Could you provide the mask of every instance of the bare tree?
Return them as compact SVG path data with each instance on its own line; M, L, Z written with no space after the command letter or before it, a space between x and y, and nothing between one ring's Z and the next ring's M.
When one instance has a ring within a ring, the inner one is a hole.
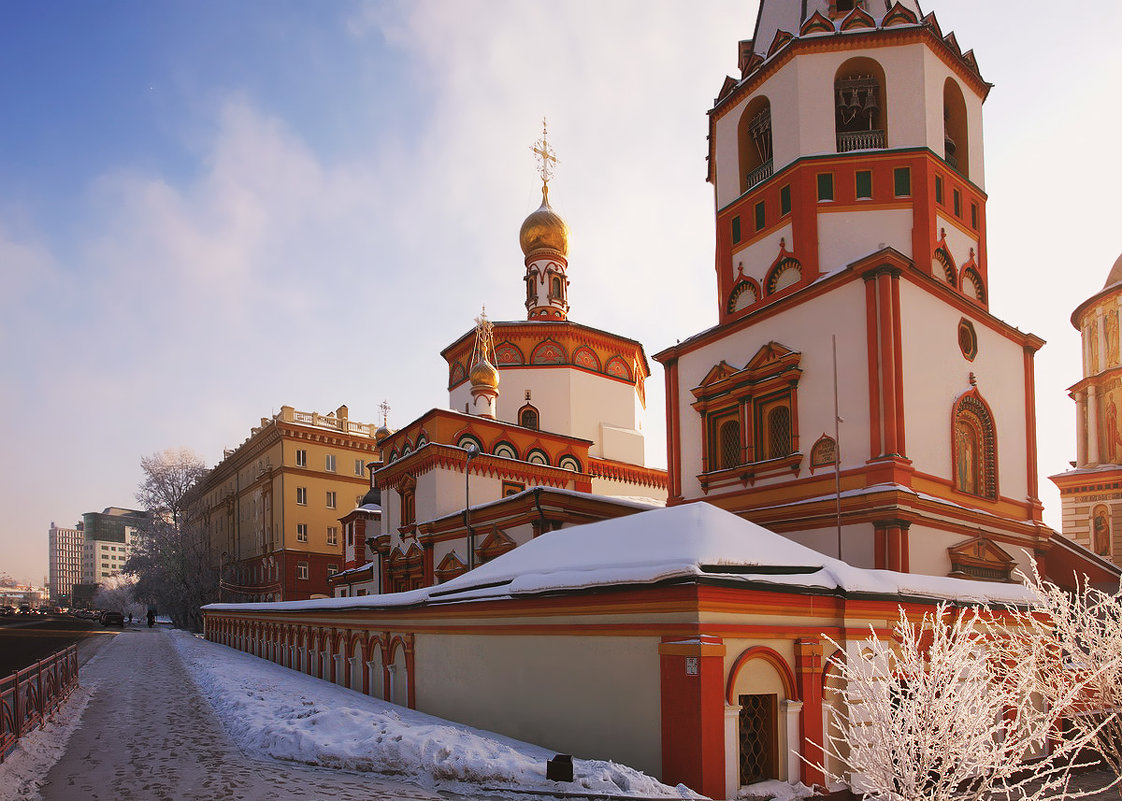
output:
M141 463L145 476L138 489L137 498L152 514L139 532L133 551L125 566L126 571L136 576L134 597L169 615L176 626L198 631L202 625L200 607L217 599L219 566L211 551L206 533L200 522L190 519L185 510L185 499L190 489L208 472L202 459L188 449L169 449L160 454L142 458Z
M842 678L841 704L830 710L832 732L825 747L830 762L844 767L838 772L824 769L832 780L848 783L854 791L888 801L968 801L1001 797L1023 801L1047 801L1068 795L1068 775L1075 757L1094 735L1084 731L1069 739L1052 741L1062 717L1079 695L1080 687L1070 686L1057 692L1047 705L1035 691L1036 659L1049 649L1024 640L1017 652L1029 662L1011 663L1003 639L1021 636L986 608L953 609L943 604L914 623L902 608L890 642L873 635L860 643L852 643L844 659L836 659L834 665Z
M1122 720L1116 713L1122 709L1122 603L1122 584L1117 592L1107 592L1092 586L1086 576L1077 579L1075 590L1068 591L1041 577L1035 567L1030 575L1021 575L1022 581L1034 596L1034 603L1029 611L1018 612L1020 625L1034 630L1039 640L1051 644L1047 657L1038 661L1037 689L1052 705L1073 693L1074 688L1080 688L1078 711L1068 719L1072 729L1090 738L1090 744L1114 775L1122 777Z

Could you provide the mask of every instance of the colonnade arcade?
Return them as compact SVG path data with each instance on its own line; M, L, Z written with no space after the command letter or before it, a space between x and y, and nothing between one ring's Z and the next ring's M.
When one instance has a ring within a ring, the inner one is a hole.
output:
M325 624L265 622L243 618L208 615L206 630L207 639L273 662L282 666L403 706L415 709L414 664L414 635L408 632L376 631Z

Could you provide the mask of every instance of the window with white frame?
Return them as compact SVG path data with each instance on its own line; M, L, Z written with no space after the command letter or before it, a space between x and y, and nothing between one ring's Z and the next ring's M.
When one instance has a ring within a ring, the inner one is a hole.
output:
M297 532L296 537L298 542L308 542L308 529L307 524L302 523L297 525Z
M357 476L363 476L365 472L365 464L363 459L359 458L355 460L355 465L354 469Z
M338 527L332 526L327 527L327 545L338 545Z
M331 472L336 472L336 458L334 454L327 454L325 457L325 470Z
M301 467L307 467L307 450L303 449L298 449L295 454L296 458L296 466Z
M337 504L337 495L335 491L326 491L326 504L327 508L332 509L336 508Z
M296 503L299 505L307 505L307 487L296 487Z
M309 568L308 562L297 562L297 572L296 576L298 580L308 580Z

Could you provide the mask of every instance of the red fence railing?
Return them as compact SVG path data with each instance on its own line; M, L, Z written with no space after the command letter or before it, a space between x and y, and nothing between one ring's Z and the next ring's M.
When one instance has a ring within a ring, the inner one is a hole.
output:
M42 726L78 684L79 664L76 644L18 671L0 680L0 763L14 749L19 739L37 726Z

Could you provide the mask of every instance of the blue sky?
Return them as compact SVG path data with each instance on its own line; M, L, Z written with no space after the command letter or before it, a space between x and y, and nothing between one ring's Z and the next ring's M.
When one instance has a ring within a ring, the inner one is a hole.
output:
M169 447L190 446L212 464L283 404L324 412L346 403L355 419L375 422L382 399L392 404L391 426L447 403L440 349L468 329L483 304L495 320L523 316L518 225L540 200L530 147L546 114L561 162L550 198L572 227L572 319L639 339L651 353L714 323L712 193L704 178L706 113L725 75L736 71L736 40L751 36L756 7L752 0L686 4L677 0L390 2L0 2L0 275L0 430L8 455L0 469L0 570L38 582L46 572L46 531L51 521L72 525L83 512L133 503L141 456ZM1060 471L1074 455L1074 405L1062 391L1079 377L1077 335L1066 320L1074 306L1098 289L1122 248L1116 191L1122 180L1117 144L1122 56L1112 33L1122 22L1122 6L1102 3L1098 19L1058 14L1052 2L922 2L977 56L984 76L997 85L985 107L991 311L1050 341L1037 360L1042 477ZM648 461L664 464L661 368L648 383ZM1044 480L1047 520L1058 527L1059 504Z

